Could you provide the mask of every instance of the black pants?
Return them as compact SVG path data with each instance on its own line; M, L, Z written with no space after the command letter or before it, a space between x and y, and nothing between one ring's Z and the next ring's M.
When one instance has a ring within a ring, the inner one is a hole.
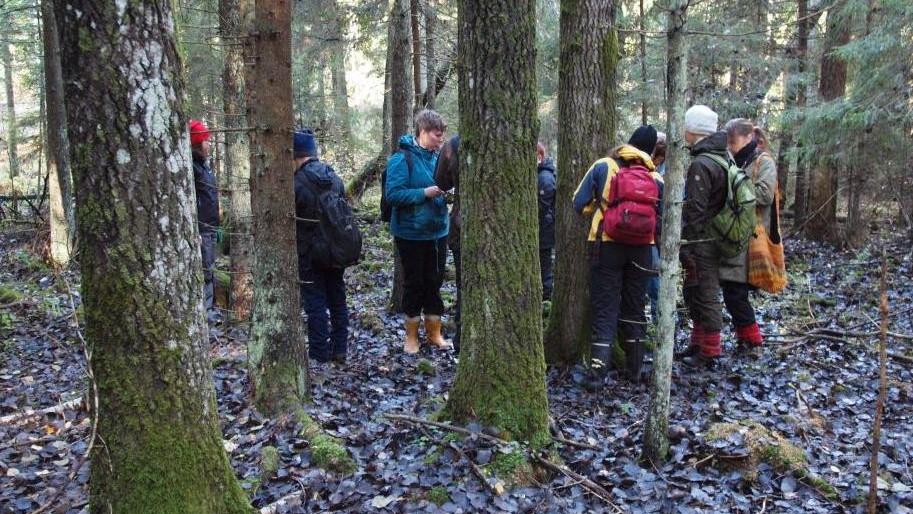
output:
M553 292L553 248L539 248L539 258L541 278L543 289L542 296L543 300L550 300Z
M216 233L207 231L200 233L201 241L201 252L204 281L204 304L208 312L214 308L214 271L216 239Z
M395 238L395 243L399 252L403 267L404 281L403 310L408 317L416 317L423 313L427 315L443 315L444 307L440 293L440 289L443 282L446 260L446 246L447 236L436 240L418 241Z
M684 260L686 258L695 260L696 276L690 278L686 276L686 283L683 293L691 317L694 323L701 325L704 331L711 333L719 333L722 327L722 315L718 297L720 289L719 270L719 253L711 242L702 242L689 245L681 251Z
M749 284L729 281L721 281L723 296L726 307L732 318L734 327L743 327L756 323L755 313L749 299L750 292L753 288Z
M614 342L617 328L621 330L624 340L641 340L645 338L646 328L645 305L648 274L651 264L651 249L650 245L634 246L611 242L602 242L599 252L598 261L593 264L591 270L592 343L609 348Z

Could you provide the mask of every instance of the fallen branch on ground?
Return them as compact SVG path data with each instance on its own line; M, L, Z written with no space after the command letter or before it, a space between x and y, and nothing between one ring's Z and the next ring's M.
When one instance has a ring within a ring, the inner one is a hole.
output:
M535 455L531 458L544 467L563 474L574 480L605 502L617 513L625 512L611 501L611 494L602 487L584 476L577 473L562 465L558 465L538 456Z
M83 396L75 398L48 408L32 411L15 413L0 417L0 425L7 425L21 422L32 417L41 416L52 414L61 414L63 411L77 408L82 402Z

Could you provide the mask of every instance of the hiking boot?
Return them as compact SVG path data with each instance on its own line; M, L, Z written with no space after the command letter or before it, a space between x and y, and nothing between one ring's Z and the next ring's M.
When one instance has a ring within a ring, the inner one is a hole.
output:
M416 316L417 317L405 317L405 324L406 336L404 346L404 352L408 354L415 354L419 352L420 345L419 344L419 337L418 333L419 329L420 317Z
M612 363L612 343L592 343L591 348L591 359L589 369L587 375L582 384L585 389L592 392L599 391L604 387L610 371Z
M676 360L681 360L685 358L692 357L699 354L704 341L705 335L702 325L695 322L691 331L689 344L684 351L674 353L673 358Z
M426 315L425 319L426 341L431 345L440 348L452 348L451 344L443 338L441 331L441 319L439 315Z
M686 366L695 370L701 370L714 371L720 366L720 357L711 357L705 356L698 352L697 354L683 358L681 361Z

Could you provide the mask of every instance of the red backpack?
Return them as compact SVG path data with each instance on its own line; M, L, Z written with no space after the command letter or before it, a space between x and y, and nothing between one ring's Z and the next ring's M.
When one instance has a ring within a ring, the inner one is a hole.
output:
M632 245L647 245L653 243L657 221L657 206L659 199L659 189L651 173L645 166L638 164L632 164L621 167L611 180L609 195L607 202L608 207L603 211L603 230L613 240L620 243Z

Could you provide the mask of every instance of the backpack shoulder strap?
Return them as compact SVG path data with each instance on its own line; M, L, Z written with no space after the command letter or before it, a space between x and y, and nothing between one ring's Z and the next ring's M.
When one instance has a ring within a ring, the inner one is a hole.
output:
M412 153L409 151L404 149L400 149L399 152L403 154L405 161L407 165L408 177L408 185L411 185L413 170L414 166Z
M708 152L700 154L710 158L721 166L728 171L730 164L727 160L720 156L713 153Z

